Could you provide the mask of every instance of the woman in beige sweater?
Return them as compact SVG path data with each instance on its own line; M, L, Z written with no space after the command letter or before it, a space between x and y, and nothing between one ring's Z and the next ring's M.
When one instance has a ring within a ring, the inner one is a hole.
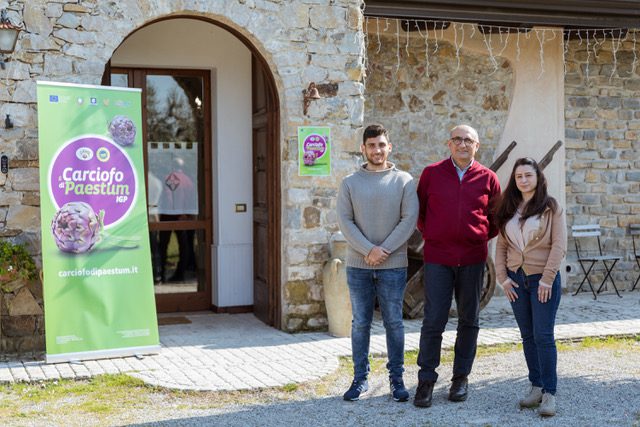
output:
M546 180L536 161L530 158L521 158L516 161L507 186L497 207L496 215L499 232L496 253L496 266L498 280L511 304L522 337L524 354L528 368L531 387L527 395L519 401L520 407L530 408L540 406L538 411L541 416L555 416L555 398L557 379L557 353L554 336L555 319L561 296L561 285L558 271L566 252L567 241L564 214L556 200L548 195Z

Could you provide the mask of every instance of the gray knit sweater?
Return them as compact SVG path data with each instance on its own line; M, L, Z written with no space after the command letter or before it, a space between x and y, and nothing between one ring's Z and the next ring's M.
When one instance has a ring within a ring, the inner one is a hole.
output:
M356 172L344 178L338 195L337 208L339 226L349 245L347 256L347 266L368 269L385 269L405 267L408 265L407 256L407 241L415 229L418 215L418 201L415 184L411 175L398 169L388 161L391 167L382 171L371 171L366 169L364 165ZM385 262L375 267L369 265L363 260L374 246L380 246L392 252Z

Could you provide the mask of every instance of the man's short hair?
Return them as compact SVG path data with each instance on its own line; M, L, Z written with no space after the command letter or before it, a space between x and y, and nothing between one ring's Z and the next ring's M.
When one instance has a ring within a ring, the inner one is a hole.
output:
M363 137L362 142L364 144L368 138L375 138L381 135L383 135L388 138L388 132L382 125L378 124L373 124L366 127L363 133Z
M479 142L479 136L477 130L471 126L467 124L459 124L450 129L450 136L454 131L458 129L462 129L466 130L472 134L477 142Z

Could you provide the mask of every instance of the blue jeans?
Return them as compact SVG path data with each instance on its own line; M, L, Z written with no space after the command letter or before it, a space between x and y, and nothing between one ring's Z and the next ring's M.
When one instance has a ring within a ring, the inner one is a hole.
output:
M508 275L519 287L514 289L519 297L511 305L521 333L524 353L529 372L529 379L532 385L543 388L543 392L555 395L557 383L557 351L554 336L555 319L561 296L560 275L557 274L552 285L552 293L550 299L545 303L541 303L538 299L537 293L540 279L543 275L539 274L526 276L523 270L519 268L518 272L507 271Z
M456 340L454 350L453 378L466 377L471 371L477 348L477 340L479 329L479 306L484 274L485 263L454 267L437 264L426 263L424 267L424 284L425 294L424 317L421 331L418 361L420 368L418 375L419 381L427 381L435 383L438 377L436 370L440 363L442 336L447 323L453 295L455 297L458 314L458 322Z
M351 331L352 353L354 368L354 379L359 380L366 379L370 370L368 355L369 355L370 333L374 310L376 296L380 307L386 334L386 339L388 358L387 368L391 379L401 379L404 371L404 329L402 311L404 292L406 285L406 268L382 269L363 269L352 267L347 267L347 277L353 314Z

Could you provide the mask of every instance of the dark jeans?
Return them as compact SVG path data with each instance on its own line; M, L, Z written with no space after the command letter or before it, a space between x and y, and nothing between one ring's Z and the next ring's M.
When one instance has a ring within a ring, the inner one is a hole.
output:
M418 375L420 381L436 382L438 376L436 369L440 363L442 336L446 326L452 301L452 296L455 296L458 314L458 323L456 340L454 349L455 353L453 371L453 378L467 376L471 371L476 352L479 327L479 305L483 281L485 263L454 267L427 263L424 267L424 284L425 294L424 317L421 331L418 364L420 368Z
M406 283L406 268L382 269L378 270L347 267L347 278L353 312L351 335L354 370L354 379L359 380L366 379L370 369L368 356L369 354L370 332L376 297L378 300L385 328L388 359L387 367L391 379L401 379L404 371L404 329L402 313L402 308Z
M542 275L538 274L526 276L523 270L519 268L518 272L507 271L508 275L519 287L514 289L519 297L511 305L522 336L524 353L529 372L529 379L533 386L541 387L545 393L555 394L557 383L557 351L554 336L555 319L561 296L560 274L557 274L552 285L552 293L550 299L545 303L540 302L537 295L539 283Z

